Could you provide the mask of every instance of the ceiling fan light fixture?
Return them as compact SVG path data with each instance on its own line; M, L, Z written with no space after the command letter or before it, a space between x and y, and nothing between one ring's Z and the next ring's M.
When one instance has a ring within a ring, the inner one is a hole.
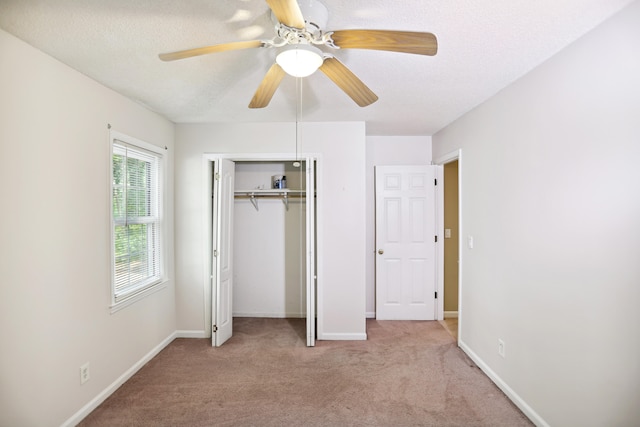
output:
M323 61L322 51L314 46L303 44L288 45L276 56L276 61L285 72L290 75L296 77L306 77L312 74L322 65Z

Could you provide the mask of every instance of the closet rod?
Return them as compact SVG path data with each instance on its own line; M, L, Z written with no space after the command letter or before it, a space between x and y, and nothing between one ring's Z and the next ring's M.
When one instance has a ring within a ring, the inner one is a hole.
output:
M235 198L249 198L256 211L259 211L259 207L256 198L281 198L285 206L286 210L288 210L289 206L288 202L290 198L304 198L307 196L303 193L295 193L285 192L277 194L269 194L249 192L243 192L241 193L235 193Z
M236 194L234 198L281 198L285 197L292 198L304 198L307 197L303 194L295 194L290 193L286 194L262 194L242 193L240 194Z

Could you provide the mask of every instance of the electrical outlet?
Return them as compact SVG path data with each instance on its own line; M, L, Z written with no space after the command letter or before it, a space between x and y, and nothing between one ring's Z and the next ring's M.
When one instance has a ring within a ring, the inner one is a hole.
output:
M85 383L90 379L89 362L86 363L80 367L80 384L84 384Z
M498 339L498 354L503 358L507 357L505 352L506 350L504 341L502 339Z

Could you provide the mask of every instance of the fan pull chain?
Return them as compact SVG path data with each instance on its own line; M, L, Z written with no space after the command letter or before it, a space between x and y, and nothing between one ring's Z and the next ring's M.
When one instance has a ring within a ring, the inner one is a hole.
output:
M299 134L299 124L301 115L302 105L302 78L296 78L296 130L295 128L296 134L295 157L296 161L299 161L299 143L300 139Z

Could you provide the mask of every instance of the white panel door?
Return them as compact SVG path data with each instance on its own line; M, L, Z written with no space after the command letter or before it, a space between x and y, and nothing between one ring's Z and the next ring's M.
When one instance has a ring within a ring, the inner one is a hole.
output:
M215 232L214 242L215 284L212 294L214 300L211 304L215 311L213 318L214 324L212 330L212 346L220 346L232 336L233 330L232 305L233 275L233 222L235 165L233 161L221 160L215 163L214 190L214 206L213 225Z
M315 297L316 281L315 252L315 161L311 158L307 158L305 162L307 171L306 172L306 251L307 255L306 266L306 295L307 299L306 304L306 318L307 340L307 346L315 346Z
M436 265L435 260L436 251L435 188L436 166L377 166L375 170L376 200L376 318L383 320L435 320Z

